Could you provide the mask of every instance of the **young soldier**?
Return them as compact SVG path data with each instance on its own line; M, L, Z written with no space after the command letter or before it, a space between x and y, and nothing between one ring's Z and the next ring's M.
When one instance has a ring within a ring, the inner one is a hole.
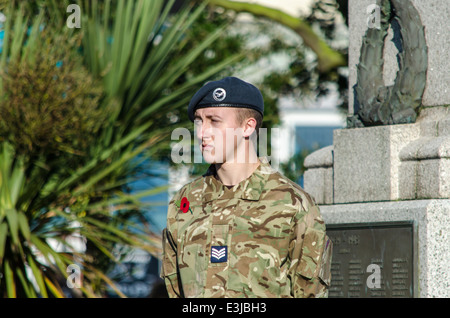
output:
M181 188L168 205L167 227L163 232L163 261L161 275L164 279L169 297L327 297L330 280L330 269L332 245L325 232L325 226L316 203L301 187L273 169L264 157L257 158L250 136L261 126L263 111L263 100L260 91L252 85L234 77L228 77L221 80L207 83L193 97L188 108L188 116L195 125L204 160L211 164L207 172ZM226 141L232 131L231 143Z

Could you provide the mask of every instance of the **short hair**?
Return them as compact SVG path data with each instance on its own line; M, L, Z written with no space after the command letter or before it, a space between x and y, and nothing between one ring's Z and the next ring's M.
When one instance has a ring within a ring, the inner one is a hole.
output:
M257 136L259 136L259 129L261 128L263 119L261 113L253 109L249 108L239 108L235 110L236 117L236 121L238 125L242 125L246 119L250 118L254 118L256 120L256 124L255 129Z

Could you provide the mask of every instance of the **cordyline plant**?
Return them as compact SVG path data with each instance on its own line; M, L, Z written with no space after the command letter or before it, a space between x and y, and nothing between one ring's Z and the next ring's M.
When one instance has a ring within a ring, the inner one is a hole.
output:
M172 127L166 118L167 112L186 104L197 86L242 57L236 55L211 66L199 75L188 76L189 65L215 41L224 29L219 29L183 55L178 54L188 43L186 33L205 6L186 7L174 14L169 14L174 1L138 0L94 1L77 1L81 8L82 28L73 30L65 27L66 6L50 1L42 1L38 13L12 2L6 10L5 37L0 60L0 242L0 297L64 297L68 295L66 281L71 273L69 265L76 264L81 270L81 287L70 292L75 296L102 297L108 284L121 296L125 296L107 275L108 264L119 261L112 251L117 247L141 248L156 256L160 253L160 237L129 218L130 210L139 213L142 206L138 199L166 190L165 186L129 195L123 190L143 161L168 147ZM56 15L55 21L63 21L64 25L46 24L46 17ZM81 249L73 243L82 241L86 248Z

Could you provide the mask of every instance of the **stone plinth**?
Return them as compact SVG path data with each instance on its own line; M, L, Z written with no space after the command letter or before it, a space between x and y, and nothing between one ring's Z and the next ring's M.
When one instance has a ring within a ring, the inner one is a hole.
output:
M417 125L396 125L394 126L383 126L364 128L335 130L334 135L334 203L362 202L395 200L399 199L399 168L400 164L399 155L400 150L410 142L419 137L419 131Z
M382 202L329 205L322 205L320 208L325 224L390 222L407 221L413 221L416 233L414 250L416 254L415 257L417 261L414 265L415 297L450 297L450 271L448 266L450 262L450 213L450 199L438 199L436 200L425 200Z
M434 107L424 109L422 113L423 119L417 124L420 126L421 136L403 148L399 154L399 158L401 162L400 168L399 193L400 198L405 199L438 198L450 198L450 107Z
M335 130L334 134L333 145L316 151L307 157L304 164L307 169L304 176L304 189L314 196L318 204L330 204L421 199L429 199L450 198L450 107L431 107L423 110L415 124L397 125Z
M333 146L328 146L317 151L305 158L304 165L309 169L304 174L304 184L308 184L308 193L312 195L320 204L331 204L334 202L333 185Z
M450 33L448 0L404 0L406 5L412 4L417 10L424 28L428 54L426 84L422 100L422 109L415 123L411 124L335 130L333 145L313 153L305 159L304 189L316 199L326 224L340 225L366 223L413 222L415 230L413 252L415 257L414 272L414 297L450 297L450 109L450 42L446 36ZM353 91L357 77L356 71L359 60L362 40L368 26L368 7L375 4L376 0L349 0L349 26L350 36L349 59L349 117L354 114L353 104L354 100ZM398 70L397 49L391 41L394 31L390 28L384 49L384 83L387 87L394 82ZM367 250L364 256L371 257L371 251Z

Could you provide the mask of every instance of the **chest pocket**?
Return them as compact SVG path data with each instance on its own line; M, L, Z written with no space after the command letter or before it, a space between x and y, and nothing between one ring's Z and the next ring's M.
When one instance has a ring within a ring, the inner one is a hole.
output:
M240 242L239 246L251 248L253 251L257 248L264 250L273 250L282 258L287 256L290 231L290 227L289 222L292 217L292 213L286 212L268 212L253 210L254 211L249 211L240 216L236 217L234 224L235 228L233 232L233 241L237 243Z
M229 260L230 244L231 240L232 224L213 224L211 232L211 241L209 263L210 261L211 266L219 267L228 265Z
M184 234L180 239L180 244L179 248L180 254L178 262L181 280L183 285L184 292L186 297L199 297L202 295L206 281L206 271L208 258L205 246L210 234L210 230L207 225L207 220L200 218L186 226L182 231L178 232Z
M233 250L236 256L230 265L235 269L230 275L230 279L229 288L241 292L251 297L276 297L284 295L288 293L288 286L285 280L285 268L282 266L288 254L289 234L289 226L288 222L290 215L285 215L282 213L261 213L249 211L245 214L236 218L232 237L234 249Z

